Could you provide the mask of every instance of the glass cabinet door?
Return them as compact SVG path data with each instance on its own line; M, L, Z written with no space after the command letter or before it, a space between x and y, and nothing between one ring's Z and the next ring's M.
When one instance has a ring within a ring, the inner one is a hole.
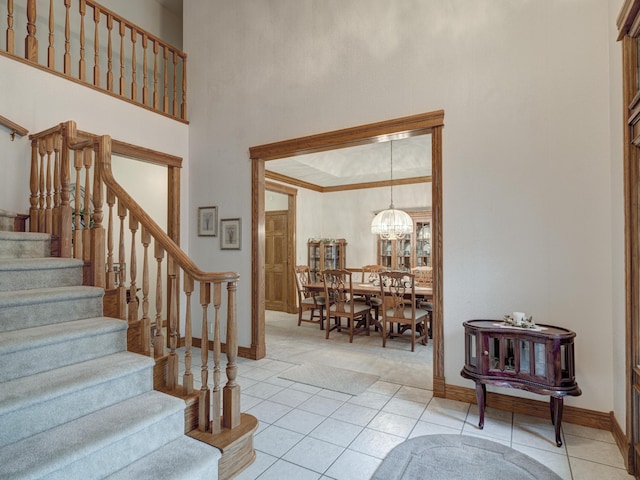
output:
M416 222L416 240L415 244L416 266L431 266L431 227L430 222Z
M397 270L404 271L410 271L411 267L411 238L406 238L401 240L397 240Z
M392 241L390 240L379 239L379 245L378 243L379 253L379 264L385 267L390 270L393 268L392 261L392 254L393 248Z

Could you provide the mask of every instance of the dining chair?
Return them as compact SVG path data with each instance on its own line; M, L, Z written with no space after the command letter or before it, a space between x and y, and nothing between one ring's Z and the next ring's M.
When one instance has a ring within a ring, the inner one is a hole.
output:
M382 346L386 348L386 339L403 335L407 330L411 330L411 351L414 351L416 341L427 344L426 324L429 312L416 306L415 283L415 276L411 273L394 271L380 273L381 284L380 288L383 301ZM398 325L398 333L394 333L393 325Z
M298 297L298 327L302 322L319 323L321 331L323 329L324 315L323 311L326 305L326 297L321 295L317 295L307 289L306 286L311 283L311 275L309 266L305 265L294 266L294 273L296 282ZM303 318L303 312L310 310L309 319Z
M379 274L388 269L382 265L366 265L362 267L362 283L377 284L380 282ZM382 304L382 300L380 297L368 295L364 297L365 303L368 303L374 312L376 324L377 325L379 321L379 309ZM376 331L379 329L376 325Z
M336 329L340 332L343 329L342 322L343 317L347 320L347 325L349 332L349 342L352 343L354 335L364 333L369 336L370 306L365 303L355 301L353 293L352 272L342 269L334 269L323 271L325 298L331 299L330 306L327 307L326 313L327 319L325 336L328 340L330 331ZM334 323L330 323L333 317Z
M416 285L420 286L433 287L433 272L432 267L426 266L419 266L411 269L411 271L415 276ZM429 330L428 328L429 338L432 338L433 309L433 303L423 299L419 299L417 306L429 312Z

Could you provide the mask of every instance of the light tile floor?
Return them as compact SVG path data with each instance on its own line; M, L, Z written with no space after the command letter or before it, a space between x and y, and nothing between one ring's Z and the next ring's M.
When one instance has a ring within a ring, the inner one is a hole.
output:
M380 379L361 395L353 396L282 379L277 376L295 365L304 351L305 338L309 336L313 351L324 350L323 358L344 358L346 348L358 353L358 362L373 362L383 354L379 336L359 337L350 346L339 333L327 340L319 336L317 326L307 323L297 328L297 316L267 311L267 357L258 361L239 359L239 383L242 389L242 411L252 414L260 421L254 440L257 460L236 478L240 480L304 480L308 479L363 480L369 479L388 452L404 440L422 435L446 433L480 436L507 445L528 455L549 467L565 480L633 479L625 471L622 457L610 432L563 423L563 447L555 447L553 426L545 419L487 408L484 430L477 429L478 415L476 405L433 397L430 390L400 383ZM395 349L401 362L406 348L394 340L394 346L386 349L385 358ZM194 352L194 359L199 359L199 352ZM425 351L431 347L417 346ZM424 352L415 356L424 358Z

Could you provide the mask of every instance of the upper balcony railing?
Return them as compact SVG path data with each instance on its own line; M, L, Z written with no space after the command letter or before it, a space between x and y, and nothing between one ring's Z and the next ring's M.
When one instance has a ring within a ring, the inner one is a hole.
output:
M27 61L67 78L85 84L143 107L182 121L187 121L187 55L181 51L92 0L51 0L47 1L25 0L0 0L6 14L6 45L4 51L13 57L24 57ZM16 45L16 38L21 36L20 31L25 32L24 49Z

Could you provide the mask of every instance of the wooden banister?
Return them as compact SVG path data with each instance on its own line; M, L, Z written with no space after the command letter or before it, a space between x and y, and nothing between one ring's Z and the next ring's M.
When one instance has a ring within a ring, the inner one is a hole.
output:
M23 58L30 65L40 68L172 118L182 121L187 121L186 88L186 54L107 8L92 0L50 0L47 11L34 0L26 0L26 11L17 16L13 1L9 0L3 10L6 14L5 45L0 48L0 52L14 58ZM23 53L15 50L15 32L25 32ZM153 46L154 62L153 69L147 62L147 48L150 41ZM56 43L65 48L61 64L56 65ZM154 98L149 94L147 80L154 77ZM161 68L163 92L159 93L157 81L159 68ZM138 39L141 39L143 59L137 60ZM43 43L43 55L38 55L39 35ZM157 53L160 48L162 65L158 65ZM113 66L114 56L119 54L120 58ZM114 79L119 64L119 80ZM162 103L158 105L158 95L162 95ZM87 62L92 72L87 75ZM47 22L40 22L40 17L45 17ZM38 29L37 24L48 27ZM78 13L70 16L71 10ZM119 84L119 89L114 84L117 80Z

